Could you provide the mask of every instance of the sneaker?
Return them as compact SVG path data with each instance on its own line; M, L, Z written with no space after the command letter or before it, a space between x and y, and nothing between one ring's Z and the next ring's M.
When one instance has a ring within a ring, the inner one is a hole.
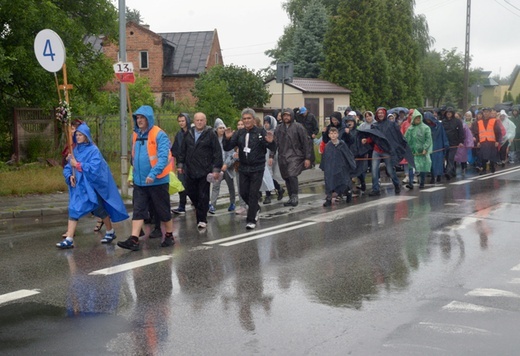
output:
M271 202L271 198L270 196L266 196L263 202L263 204L270 204Z
M246 229L251 230L256 228L256 224L254 223L247 223L246 225Z
M375 191L373 190L367 195L372 196L379 196L381 195L380 191Z
M164 240L162 241L161 246L162 247L168 247L174 245L175 243L173 236L173 235L169 234L171 235L166 236Z
M116 236L115 232L113 233L106 233L103 239L101 239L101 243L103 244L107 244L112 242L115 238L116 240Z
M205 222L199 222L197 226L199 229L203 229L207 227L207 223Z
M323 207L329 207L333 204L332 203L331 199L325 199L327 200L323 203Z
M159 238L163 236L161 228L156 227L151 233L150 232L149 238Z
M127 239L127 240L118 242L117 244L120 248L127 249L134 251L138 251L140 247L139 244L138 238L134 236L132 236Z
M406 184L406 188L407 188L411 190L415 189L414 188L413 184Z
M56 244L56 247L62 249L67 249L74 248L74 245L73 240L70 240L66 238L62 241Z
M185 214L185 208L184 206L180 206L177 208L172 210L172 213L179 215Z
M285 191L282 187L280 190L278 190L277 200L279 201L283 199L283 194L284 196Z
M235 211L236 207L234 203L232 203L228 208L228 212L230 212Z
M401 188L398 184L398 186L395 186L395 194L400 194L401 190Z
M209 211L207 211L211 214L215 214L216 210L214 206L211 204L209 206Z
M260 207L259 207L256 214L255 219L256 223L259 219L260 213L261 208L260 210Z

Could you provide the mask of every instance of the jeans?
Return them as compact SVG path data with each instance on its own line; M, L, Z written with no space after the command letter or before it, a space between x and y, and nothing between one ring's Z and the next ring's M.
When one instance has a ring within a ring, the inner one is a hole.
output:
M371 168L372 172L372 179L373 183L372 188L373 191L380 191L379 177L380 179L380 163L382 159L385 163L387 171L390 173L391 177L394 187L398 187L400 184L394 167L393 167L390 153L385 153L387 152L380 153L374 150L372 156L372 164Z

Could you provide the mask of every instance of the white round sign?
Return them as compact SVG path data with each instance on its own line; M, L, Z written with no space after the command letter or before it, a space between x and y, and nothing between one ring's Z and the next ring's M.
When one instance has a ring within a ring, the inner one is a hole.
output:
M34 51L40 65L46 70L50 72L57 72L62 69L65 59L65 48L61 39L57 33L49 29L44 29L37 34L34 44Z

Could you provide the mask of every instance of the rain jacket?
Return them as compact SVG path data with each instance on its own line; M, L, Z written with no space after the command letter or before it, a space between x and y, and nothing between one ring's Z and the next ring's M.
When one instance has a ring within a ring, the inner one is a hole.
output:
M70 178L74 171L68 162L64 168L63 173L66 182L69 188L69 215L71 218L78 219L98 208L99 204L98 196L100 197L104 208L107 212L113 222L117 222L125 220L129 217L122 199L107 163L98 148L93 142L89 127L84 122L76 130L87 136L88 142L78 144L74 134L73 139L75 146L73 150L74 157L79 163L74 172L76 180L76 187L70 186Z
M216 173L220 172L223 164L222 153L222 149L217 136L213 128L206 125L197 141L195 141L195 127L190 128L182 143L181 150L177 163L178 168L184 169L186 175L193 179L199 179L206 176L211 172Z
M350 184L351 172L356 169L356 163L352 153L345 142L341 140L338 140L338 144L334 145L331 141L326 145L319 168L324 171L325 186L326 194L329 195L333 192L342 194Z
M144 106L140 107L133 115L134 128L134 132L137 136L132 152L133 178L134 185L141 186L145 186L160 185L169 183L169 175L167 174L161 178L156 177L164 172L171 165L170 158L170 141L167 135L164 131L160 130L156 136L157 158L157 163L152 167L150 160L150 155L148 151L148 145L154 143L148 142L148 136L150 131L154 125L154 118L153 109L149 106ZM146 117L148 122L148 129L144 132L140 131L137 125L137 115L142 115ZM155 180L151 183L146 183L147 176Z
M405 137L414 157L415 168L417 172L430 172L432 163L430 155L432 151L433 144L431 130L423 121L423 118L421 114L418 110L414 110L411 119L411 124L407 130L406 129ZM414 118L418 117L422 118L419 124L415 124ZM426 154L422 153L426 150Z
M179 157L182 144L182 140L183 141L191 126L191 120L188 114L186 113L181 113L181 114L186 120L187 130L185 131L181 129L177 133L174 139L174 141L171 148L171 152L173 156L176 160Z
M470 151L474 146L473 134L465 121L463 121L463 128L465 137L464 142L464 147L458 147L454 158L455 162L465 163L468 162L468 151Z
M290 109L286 109L282 112L291 114L291 121L289 125L283 123L276 128L275 133L275 140L278 148L279 156L279 165L281 174L284 179L299 176L304 169L304 161L308 160L312 161L313 141L308 138L306 129L300 124L294 121L294 112Z
M233 168L234 163L237 159L234 158L234 149L228 150L224 150L223 142L225 135L221 137L218 137L217 129L221 126L226 127L221 118L217 118L214 124L214 128L222 151L222 155L223 165L226 165L228 169L225 172L229 177L234 178L235 176L235 172Z
M430 112L425 112L423 121L429 120L429 123L425 123L430 127L432 134L432 138L433 144L431 156L432 164L432 172L433 176L441 176L444 172L444 163L445 151L449 148L449 144L448 139L443 126L441 122Z

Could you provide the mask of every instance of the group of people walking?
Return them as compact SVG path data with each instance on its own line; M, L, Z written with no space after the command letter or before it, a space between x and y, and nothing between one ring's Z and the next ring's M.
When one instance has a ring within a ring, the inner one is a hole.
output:
M246 229L255 229L259 218L261 191L266 193L264 204L271 203L271 192L276 190L278 200L282 200L285 190L278 180L283 179L289 198L283 206L298 206L299 175L314 164L314 149L313 140L319 132L315 117L303 107L298 110L284 109L264 117L263 123L258 119L254 110L249 108L243 110L235 132L220 119L216 119L214 127L208 126L206 115L201 112L195 113L192 120L188 114L182 112L177 119L180 129L171 145L167 134L155 124L153 109L149 106L142 106L133 115L134 126L132 139L133 197L132 231L130 237L117 243L119 247L135 251L139 250L143 224L150 219L160 224L161 247L174 245L172 214L185 214L188 196L195 210L197 229L206 229L208 213L214 213L222 179L227 183L230 199L228 211L247 210ZM497 163L505 165L508 155L508 147L516 136L516 127L505 112L498 115L492 108L484 108L475 114L468 112L462 117L449 107L443 112L421 111L417 109L390 114L382 107L373 112L367 111L362 115L348 109L344 114L335 111L330 118L330 124L322 129L321 168L324 172L326 197L324 207L332 206L333 198L352 200L353 182L359 181L358 191L366 191L366 175L371 161L372 189L368 196L380 196L380 171L383 167L392 181L396 195L401 192L401 183L397 177L396 166L403 165L407 174L406 188L413 189L415 176L419 176L419 188L425 187L426 175L431 175L430 184L440 181L443 175L448 181L456 176L456 163L461 163L461 173L465 173L468 162L473 163L480 173L485 172L487 162L492 173ZM74 247L74 234L78 219L90 213L101 219L107 228L101 243L110 243L117 238L111 223L126 220L128 215L107 164L91 137L89 127L82 122L73 133L74 143L72 153L67 155L64 176L69 188L69 224L63 239L56 247L65 249ZM170 205L169 182L172 169L176 169L177 176L186 189L179 193L179 206L172 210ZM238 183L239 201L237 210L234 180Z

